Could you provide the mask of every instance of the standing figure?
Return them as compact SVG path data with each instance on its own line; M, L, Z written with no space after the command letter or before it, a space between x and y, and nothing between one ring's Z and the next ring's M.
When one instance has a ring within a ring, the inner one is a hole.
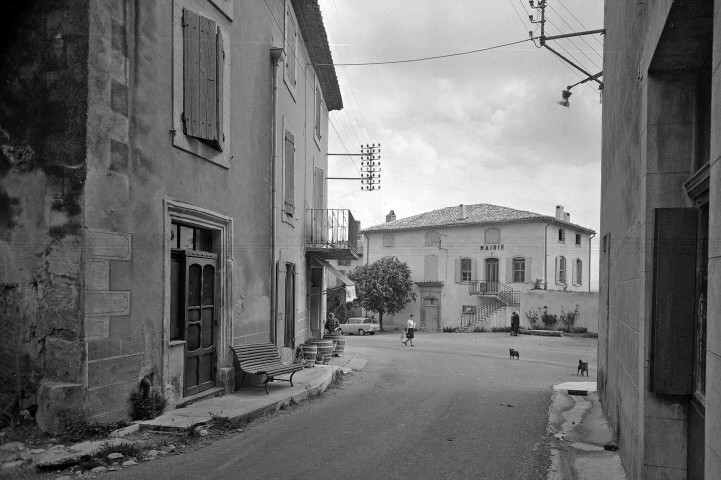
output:
M520 323L520 318L518 312L514 311L512 314L511 321L511 335L514 336L518 336L519 327Z
M337 318L335 316L333 312L329 313L325 328L327 333L335 333L338 328L339 330L339 322Z
M416 328L416 324L414 320L414 316L415 315L411 314L407 322L407 323L406 333L407 341L410 342L410 346L413 347L414 332Z

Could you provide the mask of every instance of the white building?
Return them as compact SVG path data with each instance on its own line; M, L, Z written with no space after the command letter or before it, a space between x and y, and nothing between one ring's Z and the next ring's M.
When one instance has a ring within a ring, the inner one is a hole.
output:
M392 210L384 223L361 231L365 238L363 261L369 263L386 256L393 256L409 264L415 284L416 302L411 302L404 311L384 318L384 325L400 327L412 313L420 320L421 329L432 331L448 326L465 327L470 324L486 327L509 325L511 312L518 309L520 292L533 288L585 292L590 291L590 264L591 240L595 234L593 230L571 223L569 214L559 204L553 216L488 204L478 204L449 207L397 220Z

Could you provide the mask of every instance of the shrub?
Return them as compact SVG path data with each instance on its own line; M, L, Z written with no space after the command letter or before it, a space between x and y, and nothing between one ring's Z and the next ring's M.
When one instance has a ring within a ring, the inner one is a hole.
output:
M480 326L476 326L473 330L473 332L477 333L481 333L486 332L486 329L484 327Z
M585 327L570 327L570 333L587 333L587 328Z
M444 333L454 333L459 331L459 328L454 326L444 326L442 330L443 330Z
M492 327L492 332L509 332L511 331L511 327L505 326L503 327Z
M123 421L100 423L88 423L83 416L75 416L66 414L60 416L60 437L63 441L70 442L77 442L99 438L106 437L113 431L131 425L129 421Z
M547 288L547 284L545 281L544 283L542 279L536 279L534 282L533 287L532 285L531 290L546 290Z
M129 398L130 412L130 416L132 420L145 420L152 419L163 413L166 407L168 402L163 396L159 389L151 388L148 393L147 397L141 388L135 388L131 393Z
M532 329L536 329L539 327L537 327L539 320L539 312L534 310L529 310L526 314L526 316Z
M561 308L560 321L563 325L563 331L570 332L575 322L579 317L579 312L578 305L576 305L575 310L570 312L565 312L562 306Z
M551 330L558 321L558 315L548 313L547 306L544 306L541 316L541 320L546 328L546 329Z

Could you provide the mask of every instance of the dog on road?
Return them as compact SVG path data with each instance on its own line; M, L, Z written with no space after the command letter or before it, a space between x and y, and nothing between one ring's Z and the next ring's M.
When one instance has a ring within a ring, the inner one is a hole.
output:
M577 370L577 375L579 375L583 376L583 375L585 371L586 376L588 376L588 362L584 362L581 360L579 360L579 364Z
M515 358L520 360L520 355L518 351L512 348L510 348L509 351L509 358L511 359Z

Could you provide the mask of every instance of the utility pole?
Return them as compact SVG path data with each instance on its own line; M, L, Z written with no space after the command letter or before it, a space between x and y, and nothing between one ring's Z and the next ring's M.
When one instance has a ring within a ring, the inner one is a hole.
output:
M365 191L380 190L380 182L381 162L380 160L381 144L372 144L360 145L361 154L353 154L347 153L343 154L327 153L326 156L356 156L360 155L361 161L361 177L327 177L326 180L361 180L361 190Z
M571 89L575 86L585 83L589 81L594 81L599 84L599 90L603 92L603 82L599 79L603 73L602 71L596 74L592 74L548 45L546 41L596 34L605 34L605 29L600 29L550 36L545 36L545 22L546 24L545 12L547 0L529 0L529 1L530 6L540 14L540 19L536 20L533 15L529 15L530 22L534 24L540 24L541 33L538 38L540 42L540 46L544 47L573 67L584 74L585 78L581 81L567 87L562 93L562 101L557 102L563 106L570 107L569 99L571 95ZM533 32L529 30L529 36L533 39Z

